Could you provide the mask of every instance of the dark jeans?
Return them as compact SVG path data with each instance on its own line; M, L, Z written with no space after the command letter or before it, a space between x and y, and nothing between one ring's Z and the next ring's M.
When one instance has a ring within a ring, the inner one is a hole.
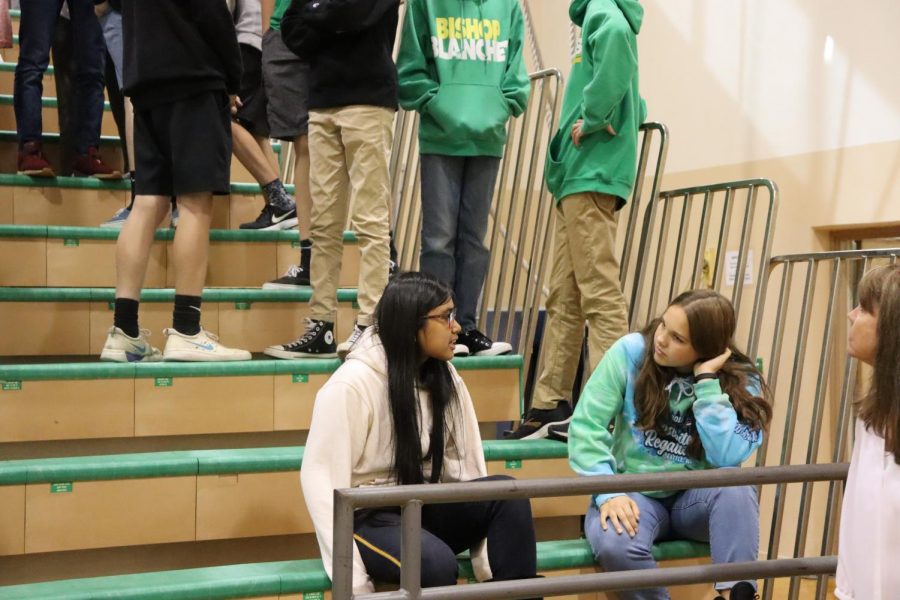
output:
M501 159L487 156L465 157L422 154L421 158L422 224L420 270L436 277L453 290L458 314L458 322L464 332L477 326L477 305L485 281L490 255L484 244L490 208Z
M424 505L422 513L421 571L423 587L455 585L457 578L457 554L478 545L483 539L487 538L487 554L493 581L535 577L536 570L536 550L530 502L526 499L518 500L473 502L433 505ZM368 573L374 580L389 583L400 583L400 543L401 533L399 509L391 510L374 510L357 513L355 521L355 540ZM476 481L510 479L505 476L489 476Z
M43 91L42 79L49 62L50 50L58 16L64 0L28 0L22 3L19 34L20 38L20 54L15 73L14 102L19 143L40 141L42 132L41 98ZM103 103L105 48L102 34L91 0L66 0L69 4L74 40L73 48L76 73L74 141L76 154L85 154L89 147L99 145Z

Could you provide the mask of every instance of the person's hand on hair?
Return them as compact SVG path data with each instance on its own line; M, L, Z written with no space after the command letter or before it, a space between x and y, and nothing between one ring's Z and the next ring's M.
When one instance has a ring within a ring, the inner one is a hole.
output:
M694 373L695 377L705 374L717 374L732 355L731 349L726 348L726 350L721 354L709 360L698 362L694 367Z
M600 515L600 525L604 532L608 530L607 519L611 522L616 533L622 535L623 529L627 532L629 536L633 538L637 533L640 516L640 511L636 502L626 495L612 497L601 505L599 509Z

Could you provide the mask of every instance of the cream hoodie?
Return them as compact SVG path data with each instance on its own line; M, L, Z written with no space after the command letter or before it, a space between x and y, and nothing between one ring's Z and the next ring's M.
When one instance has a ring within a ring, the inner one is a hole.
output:
M307 507L314 524L325 570L332 578L333 518L333 490L352 487L397 485L390 472L393 459L392 424L388 395L387 362L380 340L369 327L346 361L331 377L316 396L310 432L304 452L301 473L301 484ZM486 476L486 469L478 424L471 398L463 381L451 364L459 402L447 419L449 435L445 445L441 482L466 481ZM354 544L353 593L373 592L374 587ZM423 457L427 452L432 419L430 403L427 392L419 392ZM473 551L473 566L479 579L489 579L485 544ZM423 467L427 480L431 471L429 459Z

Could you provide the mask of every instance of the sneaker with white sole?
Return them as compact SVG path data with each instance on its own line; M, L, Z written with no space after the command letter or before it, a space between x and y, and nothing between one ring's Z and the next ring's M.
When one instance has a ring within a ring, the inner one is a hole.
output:
M306 318L306 329L303 335L295 341L284 345L275 345L267 347L264 352L268 356L281 359L322 358L335 358L337 354L334 339L334 323Z
M110 219L105 222L100 224L100 227L105 228L112 228L119 229L123 227L125 222L130 214L130 211L126 206L118 210Z
M285 230L297 227L298 221L296 207L288 209L280 209L267 203L264 206L256 220L246 223L240 224L239 228L246 230L256 230L260 231L271 230Z
M475 356L495 356L509 354L512 350L512 346L506 342L495 342L477 329L472 329L468 331L460 333L457 340L454 354L456 357Z
M128 335L120 328L113 326L108 331L108 336L100 355L101 361L124 362L158 362L162 360L162 353L147 341L151 334L149 330L141 329L138 337L134 338Z
M338 357L343 361L349 353L361 338L367 327L356 324L354 327L353 331L348 339L337 346L337 351Z
M282 277L262 284L262 289L295 289L299 287L310 286L310 280L309 273L300 266L296 265L291 265Z
M164 329L167 341L163 354L163 359L167 361L208 362L246 361L251 359L250 351L228 348L219 343L217 336L202 329L195 335L191 336L183 334L172 328Z
M568 425L572 417L572 409L567 401L559 400L553 409L546 409L530 408L525 415L516 430L504 433L505 439L519 439L526 440L547 438L552 430L554 434L554 439L561 440L564 433L566 439L568 439Z

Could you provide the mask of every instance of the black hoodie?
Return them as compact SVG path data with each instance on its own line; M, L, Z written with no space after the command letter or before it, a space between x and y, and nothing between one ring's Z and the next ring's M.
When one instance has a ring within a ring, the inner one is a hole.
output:
M282 18L281 31L284 44L310 65L310 84L308 107L312 109L337 108L354 105L365 105L397 108L397 74L392 55L398 21L399 0L294 0Z
M179 100L207 91L221 91L236 95L239 91L242 72L241 55L231 14L223 0L122 0L125 94L131 97L136 108L146 108Z

